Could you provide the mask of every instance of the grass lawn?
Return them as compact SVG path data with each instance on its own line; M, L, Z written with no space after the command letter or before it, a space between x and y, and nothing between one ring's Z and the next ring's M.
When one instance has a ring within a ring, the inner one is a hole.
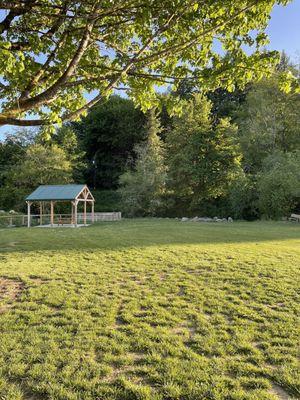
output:
M299 343L300 257L300 225L289 223L262 223L205 224L170 220L148 219L104 223L81 229L59 229L22 228L0 229L0 400L36 400L45 399L68 400L251 400L300 399Z

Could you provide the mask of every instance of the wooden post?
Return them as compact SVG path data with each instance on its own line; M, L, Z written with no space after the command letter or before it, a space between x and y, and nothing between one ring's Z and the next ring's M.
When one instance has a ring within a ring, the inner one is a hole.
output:
M30 228L31 224L31 203L29 200L27 203L27 227Z
M84 201L84 225L86 226L87 221L86 216L86 198Z
M42 220L43 210L42 204L43 206L43 204L44 203L40 202L40 225L42 225Z
M52 200L50 203L51 207L50 214L50 223L52 227L54 223L54 204Z
M93 224L95 220L94 209L94 201L92 201L92 222Z
M79 201L75 200L75 204L74 208L75 214L74 220L75 224L74 224L76 228L77 226L77 210L78 202Z

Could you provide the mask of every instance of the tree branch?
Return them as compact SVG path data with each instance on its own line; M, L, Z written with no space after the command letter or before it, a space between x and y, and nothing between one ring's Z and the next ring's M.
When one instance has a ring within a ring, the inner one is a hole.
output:
M34 97L19 101L16 107L9 110L10 113L15 114L19 112L23 112L50 102L53 100L60 88L68 79L73 73L76 67L83 55L89 43L90 37L95 20L93 19L87 22L85 32L75 53L71 61L65 71L61 76L51 87L47 89L43 92Z
M0 117L0 126L6 125L23 126L37 126L48 125L48 121L44 120L36 119L38 120L26 119L28 120L14 118L10 118Z

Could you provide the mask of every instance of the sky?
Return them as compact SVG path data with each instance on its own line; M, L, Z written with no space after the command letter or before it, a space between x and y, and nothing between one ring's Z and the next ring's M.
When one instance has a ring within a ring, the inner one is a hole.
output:
M292 59L298 60L300 56L300 0L295 0L286 7L280 6L275 6L272 13L271 18L267 32L270 38L270 44L268 48L281 51L285 50Z
M273 10L267 32L270 38L270 43L268 47L269 49L281 51L284 50L294 62L300 62L300 0L294 0L285 7L281 6L275 6ZM4 138L6 133L14 131L17 128L8 126L0 127L0 140Z

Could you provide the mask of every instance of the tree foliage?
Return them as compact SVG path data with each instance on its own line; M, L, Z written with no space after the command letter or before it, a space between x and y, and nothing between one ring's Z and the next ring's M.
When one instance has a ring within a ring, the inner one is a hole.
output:
M19 161L20 157L22 157L23 156L25 151L23 147L18 143L11 139L7 138L4 142L0 142L0 184L1 186L5 183L6 173L8 169L9 169Z
M236 178L232 183L229 188L228 198L228 202L230 213L234 218L238 219L253 220L257 219L261 216L259 208L258 203L259 194L257 188L257 179L255 175L247 174L241 171Z
M72 179L76 182L84 182L87 168L87 164L85 152L80 145L77 134L73 128L70 124L66 124L56 130L55 134L51 135L51 141L45 143L43 140L43 136L41 133L37 139L38 143L46 145L54 145L63 150L65 154L66 158L71 165L72 169Z
M270 218L277 218L288 215L292 211L300 211L300 151L289 153L277 152L264 159L263 170L259 175L258 181L259 203L259 207L262 214L263 215Z
M72 171L73 172L72 164L64 150L54 144L51 146L46 146L36 143L23 143L23 147L20 143L8 141L4 143L6 150L6 154L13 149L15 152L11 159L11 164L6 164L1 174L0 197L0 207L8 210L13 209L23 210L25 205L24 198L27 195L38 186L44 184L65 184L73 181Z
M208 98L212 103L212 111L213 117L216 121L220 118L226 117L233 118L235 113L240 106L245 100L246 95L249 90L250 83L249 85L242 89L237 88L233 91L229 91L223 88L218 88L212 91L208 91L206 94ZM194 81L187 79L183 79L179 84L176 90L173 95L177 96L182 99L191 99L194 94L204 92L201 88L196 85Z
M164 151L162 142L158 135L160 131L160 124L153 108L149 114L147 125L147 140L143 143L137 145L135 149L137 156L133 170L129 170L120 177L120 193L123 201L124 209L129 216L134 216L156 215L162 209L163 203L163 197L165 192L166 176L166 170L164 158Z
M212 200L224 195L229 185L239 170L240 155L235 142L237 128L226 119L220 119L217 125L213 124L211 112L212 103L200 94L196 94L192 99L187 102L183 108L183 113L181 117L177 117L174 122L174 128L167 134L167 162L169 173L169 187L181 210L184 206L187 210L197 209L204 200Z
M76 118L94 105L106 99L113 90L125 90L144 110L160 103L155 88L159 85L172 84L175 88L182 79L192 79L204 89L215 89L223 86L232 92L237 84L242 86L253 79L259 78L270 70L276 59L276 52L261 51L268 41L265 30L272 7L276 4L287 4L289 0L205 0L166 0L162 1L138 0L44 0L4 1L0 5L0 10L4 15L0 22L0 91L3 101L0 116L0 124L29 125L51 124ZM213 48L216 41L221 44L226 56L222 57ZM253 47L250 55L243 50L245 45Z
M84 174L86 182L94 188L115 189L118 185L120 175L124 173L128 159L135 157L134 150L134 146L145 138L145 116L141 111L135 108L131 100L122 98L118 96L113 96L104 104L93 108L86 117L79 122L74 124L74 129L76 130L80 147L85 153L87 168Z
M36 188L36 186L46 184L64 184L72 181L72 167L70 162L67 158L65 153L62 149L55 145L47 147L37 144L28 147L22 160L10 169L7 175L7 184L10 184L18 188L28 188L28 190Z
M257 84L249 91L245 102L241 108L236 121L239 127L239 139L244 156L244 165L247 170L256 173L262 168L263 160L272 153L279 150L285 152L289 152L300 148L300 94L292 93L288 94L282 92L279 88L278 76L275 74L271 79L264 80Z
M297 77L299 67L290 64L288 57L283 53L280 62L270 78L247 86L243 91L237 90L231 93L221 88L204 94L193 80L182 80L177 91L170 89L170 94L180 106L182 113L174 116L168 110L168 97L161 95L162 110L149 116L146 130L144 126L145 115L136 108L132 100L112 95L105 104L93 107L89 114L79 122L64 124L47 141L41 132L21 131L7 136L6 140L0 144L0 209L23 208L25 194L41 183L74 181L87 183L104 191L97 193L99 210L117 210L126 211L127 215L204 216L232 216L236 218L255 219L263 216L277 218L300 211L299 188L300 152L300 96L296 93L285 93L281 91L281 73L291 71ZM120 175L122 186L116 193Z

